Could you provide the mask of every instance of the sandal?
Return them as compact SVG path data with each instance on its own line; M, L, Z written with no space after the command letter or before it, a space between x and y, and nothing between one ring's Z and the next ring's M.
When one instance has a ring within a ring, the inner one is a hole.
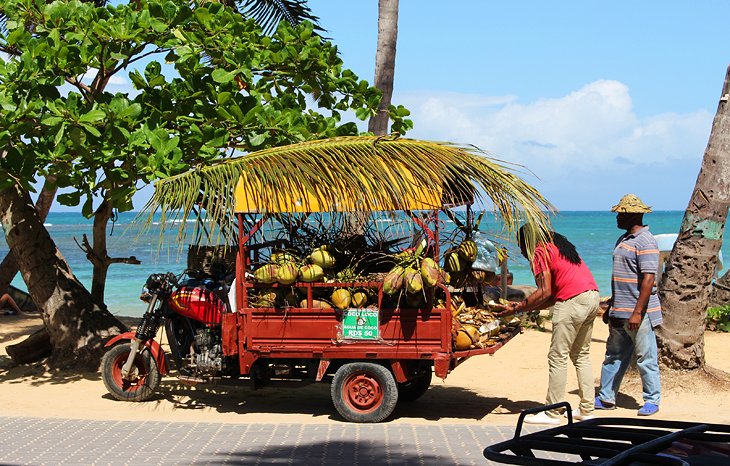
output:
M611 403L603 401L598 397L596 397L594 401L594 405L595 409L604 410L611 410L616 409L616 407L615 403Z
M638 415L641 416L650 416L658 412L659 410L659 406L655 404L650 402L646 402L642 408L638 410Z

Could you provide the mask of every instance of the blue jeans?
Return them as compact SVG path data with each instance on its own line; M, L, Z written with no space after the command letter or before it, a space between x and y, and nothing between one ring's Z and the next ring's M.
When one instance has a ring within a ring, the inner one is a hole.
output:
M605 402L615 404L617 393L635 350L637 365L642 381L642 394L644 402L650 402L659 406L660 398L660 377L658 361L656 337L648 316L645 315L638 330L627 330L628 319L611 318L609 324L609 335L606 346L606 353L601 372L601 384L598 398Z

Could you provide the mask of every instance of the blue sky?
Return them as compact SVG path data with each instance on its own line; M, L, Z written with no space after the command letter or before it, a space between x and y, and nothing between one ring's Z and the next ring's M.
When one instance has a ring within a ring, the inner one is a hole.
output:
M727 23L730 16L730 0L678 1L519 1L462 0L454 2L427 0L401 0L393 102L410 108L415 127L407 137L476 145L499 159L525 166L524 178L536 187L560 210L608 210L624 193L635 193L656 210L685 210L697 178L730 57ZM340 52L346 66L372 83L377 37L377 0L309 0L309 4ZM141 208L152 191L147 187L135 200L135 208ZM122 91L131 85L122 74L112 84ZM53 210L79 210L56 205Z
M683 210L687 206L703 157L730 56L727 23L730 13L730 1L682 2L678 1L608 2L582 1L463 1L401 0L393 102L410 108L415 126L409 137L474 144L503 160L523 164L534 173L525 177L561 210L606 210L625 193L634 192L657 210ZM311 0L310 5L337 46L347 66L363 78L372 82L377 35L377 0Z

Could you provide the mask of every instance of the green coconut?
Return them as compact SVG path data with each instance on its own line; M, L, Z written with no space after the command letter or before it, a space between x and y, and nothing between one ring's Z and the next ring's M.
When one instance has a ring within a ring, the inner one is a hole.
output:
M321 280L324 276L324 271L322 267L316 264L311 264L303 266L299 269L300 277L303 282L315 282Z
M362 308L366 306L368 301L368 296L366 292L362 291L357 291L352 294L352 299L351 306L357 308Z
M337 289L332 293L331 298L332 303L336 309L343 310L349 308L352 302L352 298L350 293L347 289L341 288Z
M410 267L405 273L404 280L407 292L412 294L419 293L423 290L423 280L421 276L420 272Z
M310 254L309 258L312 263L324 269L332 268L335 264L335 259L330 252L323 247L321 247L316 249Z
M250 303L252 307L261 308L275 307L276 303L278 299L278 294L273 291L269 291L271 292L264 293L253 298Z
M473 262L476 258L477 254L477 246L475 242L471 240L466 240L461 243L457 249L458 255L464 259L469 262Z
M312 300L312 308L315 309L328 309L332 308L332 304L329 303L323 300L318 300L314 299L316 300ZM307 308L308 306L307 300L306 298L302 300L301 299L300 306L302 308Z
M286 262L279 266L277 271L276 280L279 284L288 285L294 283L297 279L299 275L299 269L294 263L290 262Z
M404 279L405 269L400 266L396 266L383 278L383 292L389 295L392 295L399 291L403 287L404 283Z
M457 252L451 252L446 258L445 267L444 267L447 271L452 272L460 272L464 270L467 266L467 265Z
M278 264L289 262L295 262L299 259L295 255L289 252L280 250L272 253L270 257L270 262Z
M277 277L278 267L273 264L265 264L254 271L254 280L260 283L271 284L275 282Z
M438 281L440 274L440 270L438 266L434 260L430 258L426 258L421 261L420 271L424 286L428 287L432 287L436 285Z

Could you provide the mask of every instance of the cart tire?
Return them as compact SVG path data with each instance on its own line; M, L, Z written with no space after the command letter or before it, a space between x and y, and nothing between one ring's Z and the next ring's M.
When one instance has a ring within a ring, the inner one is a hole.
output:
M137 402L148 400L159 386L160 376L157 365L149 350L145 348L142 352L135 357L131 371L135 376L130 380L122 379L122 367L126 361L131 348L129 343L116 345L104 354L101 364L102 379L109 393L117 400Z
M398 384L398 400L401 402L411 402L415 401L425 394L431 383L433 374L431 368L429 366L428 371L413 378L406 382Z
M366 423L382 422L393 412L398 400L398 389L394 378L391 372L383 366L377 364L360 362L346 364L339 368L334 376L331 388L331 396L334 406L342 417L351 422Z

